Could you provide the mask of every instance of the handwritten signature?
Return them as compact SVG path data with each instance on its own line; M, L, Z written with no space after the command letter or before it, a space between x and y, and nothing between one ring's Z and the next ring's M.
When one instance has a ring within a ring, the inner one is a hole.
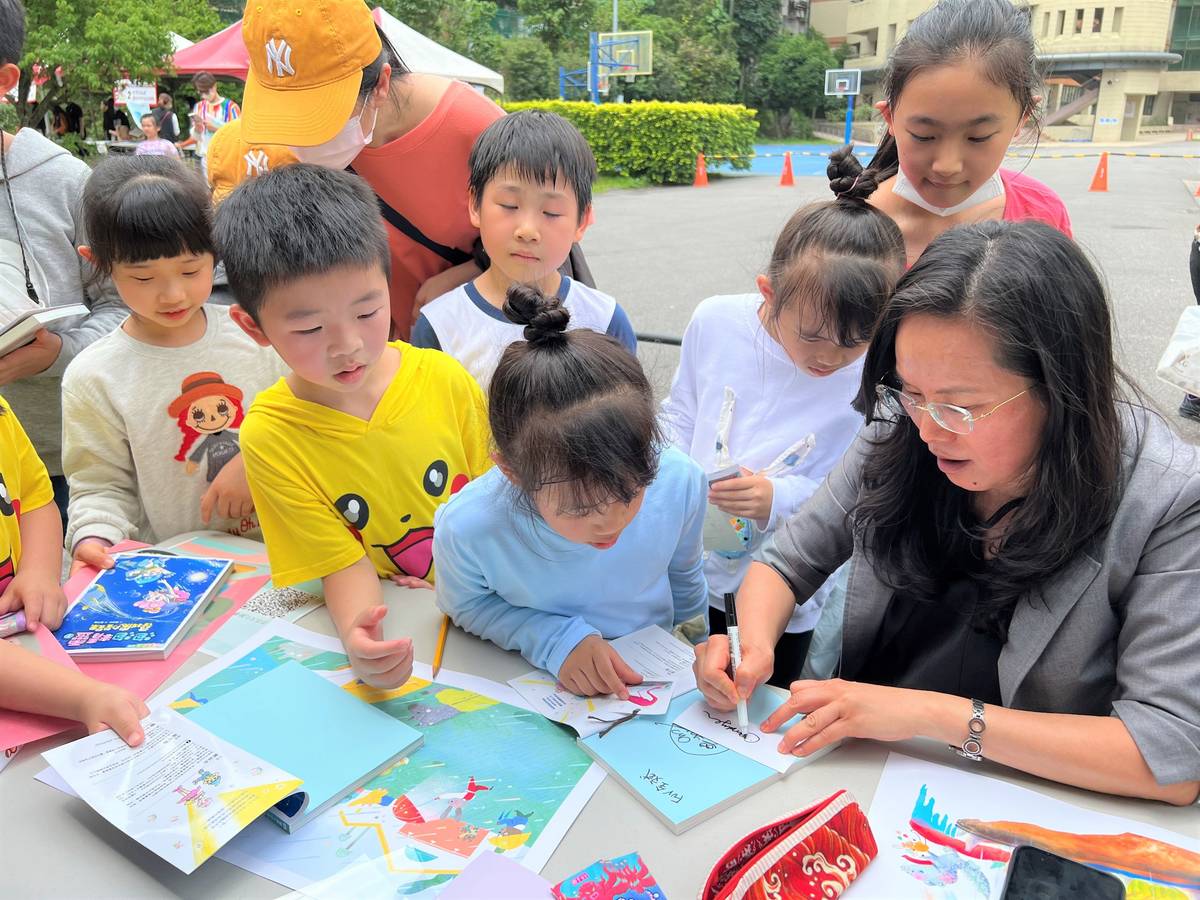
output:
M735 734L746 743L750 744L759 742L762 739L760 735L750 732L742 732L731 719L723 719L714 715L707 710L703 710L704 714L715 724Z

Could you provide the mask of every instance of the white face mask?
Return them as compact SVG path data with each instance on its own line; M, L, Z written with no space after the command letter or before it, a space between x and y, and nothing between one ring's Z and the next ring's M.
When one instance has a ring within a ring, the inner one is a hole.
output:
M914 185L907 179L902 170L898 170L893 183L892 193L927 211L942 217L948 217L991 200L1005 195L1004 184L998 171L975 192L963 201L953 206L944 208L932 205L921 196Z
M315 146L290 148L300 162L318 165L337 170L344 170L372 140L377 118L377 109L372 111L372 124L370 130L364 134L362 127L362 112L350 118L344 127L331 139Z

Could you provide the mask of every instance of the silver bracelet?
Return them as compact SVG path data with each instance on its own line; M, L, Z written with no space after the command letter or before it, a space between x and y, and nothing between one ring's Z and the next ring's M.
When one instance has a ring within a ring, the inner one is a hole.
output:
M961 746L948 745L948 748L965 758L977 762L983 759L983 752L982 735L986 729L984 704L980 700L972 699L972 716L968 722L968 736Z

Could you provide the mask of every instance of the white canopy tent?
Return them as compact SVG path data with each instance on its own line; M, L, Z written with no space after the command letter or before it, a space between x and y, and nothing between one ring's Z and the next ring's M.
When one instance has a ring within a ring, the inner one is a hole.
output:
M500 93L504 92L504 79L501 74L451 50L418 32L380 8L373 10L374 17L397 51L407 67L414 72L438 75L463 81L472 84L488 86Z

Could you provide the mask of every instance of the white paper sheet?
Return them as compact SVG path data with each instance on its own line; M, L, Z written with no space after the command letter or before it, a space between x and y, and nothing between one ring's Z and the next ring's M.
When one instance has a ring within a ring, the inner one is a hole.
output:
M622 700L611 694L592 697L580 697L562 686L553 675L543 670L534 670L507 683L522 696L529 708L551 720L568 726L583 738L594 734L634 712L641 716L653 716L667 713L673 694L673 682L649 680L629 687L630 699Z
M744 734L738 728L736 711L721 712L711 707L702 700L692 705L675 720L675 724L782 773L796 765L799 759L792 755L779 753L777 748L784 732L798 721L798 717L784 724L775 733L765 733L758 727L786 698L766 690L758 689L747 703L749 728Z
M112 824L185 873L190 873L255 818L300 786L300 779L214 736L171 709L159 709L142 721L146 739L140 747L130 748L119 736L108 730L45 752L43 756L73 791Z
M696 688L692 666L695 659L694 647L679 639L659 626L651 625L630 634L614 639L611 644L628 664L647 680L674 681L673 698Z
M1092 843L1122 847L1125 863L1132 863L1140 838L1166 842L1182 853L1200 853L1200 840L1136 821L1089 811L998 779L890 753L868 814L879 849L878 856L852 888L853 893L899 900L986 900L1000 897L1011 843L982 838L970 828L988 832L987 823L1003 823L1009 827L1034 826L1063 834L1072 839L1092 834ZM1200 869L1195 867L1191 886L1163 879L1156 883L1110 868L1129 885L1129 897L1169 896L1178 900L1200 898ZM1062 846L1044 848L1071 857L1068 847L1081 845L1064 839Z

